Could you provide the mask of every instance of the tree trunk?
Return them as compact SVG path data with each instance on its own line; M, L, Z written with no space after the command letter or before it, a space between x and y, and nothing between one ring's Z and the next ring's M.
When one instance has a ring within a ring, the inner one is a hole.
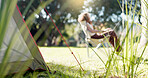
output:
M148 25L148 19L147 21L148 14L148 10L147 5L148 7L147 3L148 5L148 0L141 0L141 14L142 14L141 18L142 26L144 26L140 28L142 29L141 37L139 45L140 46L142 47L143 46L147 43L148 39L147 41L148 35L148 29L147 31Z

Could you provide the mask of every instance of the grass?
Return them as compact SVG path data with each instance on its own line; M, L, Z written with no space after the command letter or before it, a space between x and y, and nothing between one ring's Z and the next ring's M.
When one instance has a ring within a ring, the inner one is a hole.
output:
M40 49L46 62L50 62L60 64L67 66L72 66L79 67L78 63L76 61L71 53L68 49L69 48L63 47L58 47L60 48L56 47L49 48L45 47L41 47ZM79 48L73 47L71 48L74 53L78 59L81 63L83 68L89 70L97 70L93 67L99 66L97 65L101 65L98 67L104 67L104 65L103 64L95 54L91 54L93 55L92 58L88 58L87 55L87 53L86 48ZM101 51L103 51L103 47L102 50L101 48L99 52L98 50L98 54L102 57L101 58L105 58L102 60L106 61L108 59L104 59L107 58L105 54ZM92 67L87 67L90 65ZM90 51L91 53L91 50Z
M74 59L72 55L69 51L67 47L39 47L45 60L51 71L51 74L47 74L46 72L40 72L34 71L33 73L29 73L21 77L26 78L30 77L33 78L39 77L50 78L86 78L104 78L107 70L106 69L106 68L102 62L95 54L88 58L86 48L71 47L72 50L80 62L82 66L84 69L84 71L82 71L75 59ZM122 63L123 65L122 57L119 55L114 54L113 62L109 64L111 65L110 70L109 74L112 74L107 77L119 78L118 77L124 78L126 75L123 74L123 68ZM140 56L135 56L136 59L135 64L136 64L140 63L138 69L137 68L137 73L135 77L138 78L144 77L144 78L148 76L147 73L148 73L147 68L148 70L148 60L146 52L140 61ZM110 48L99 48L97 51L97 52L106 64L108 60L108 57L105 52L106 51L108 51L108 54L110 54L111 50ZM136 54L140 54L142 53L138 53ZM112 63L114 64L112 67ZM148 48L146 49L147 51L148 49ZM144 61L143 62L143 63L140 62ZM145 59L143 58L146 57ZM91 53L91 50L90 51Z
M146 27L135 23L134 20L136 16L143 15L139 13L141 12L135 12L137 5L135 4L134 8L132 5L132 0L129 2L125 0L125 6L122 7L120 3L121 9L125 7L125 14L127 19L125 23L126 32L122 32L127 34L126 35L122 41L123 45L122 44L123 49L119 55L118 55L113 51L112 47L108 48L99 48L97 52L98 56L94 54L93 53L91 58L87 58L86 48L71 47L72 50L78 59L82 66L85 71L82 71L80 67L72 55L68 48L64 47L40 47L40 49L46 62L51 70L52 73L57 72L54 74L49 74L46 72L38 73L40 72L35 71L26 75L22 75L25 68L21 68L19 73L14 76L14 77L18 78L19 77L55 77L66 78L73 77L71 78L80 77L89 77L87 78L94 77L106 77L104 78L113 77L122 77L133 78L138 77L136 78L143 77L148 77L147 72L148 74L148 65L147 50L147 45L148 43L143 46L139 49L138 44L140 41L140 34L136 35L133 35L133 28L135 24L136 24L137 27L140 26L143 28L147 29ZM9 24L9 22L13 14L17 0L11 1L5 0L1 0L0 15L0 49L2 46L3 42L7 28ZM4 54L4 58L1 60L0 69L0 77L4 78L5 76L9 71L10 65L7 66L7 62L8 62L10 58L9 57L11 52L11 48L12 48L15 41L15 34L11 39L6 50ZM34 13L39 13L41 9L40 8L40 7L28 18L30 19L25 22L28 24L35 18ZM42 8L49 3L51 2L49 1L40 5ZM38 37L41 32L40 31L38 35L37 33L35 38L37 38ZM148 5L146 2L145 4L146 8ZM31 4L31 2L28 6L28 8ZM146 16L142 16L146 18L148 17ZM133 18L130 21L129 18ZM103 62L99 59L103 59ZM21 32L24 30L22 29L23 30L19 32Z
M92 77L96 77L96 76L98 77L103 75L103 72L105 72L104 65L95 54L91 53L89 54L92 54L92 57L87 58L87 53L86 48L81 48L73 47L71 48L74 53L80 62L85 71L83 72L76 61L72 55L69 51L67 47L49 47L51 48L45 47L40 47L40 49L46 62L48 63L50 69L54 71L58 71L58 74L55 75L59 76L59 71L61 72L63 71L65 73L70 75L70 76L72 75L74 77L84 77L84 76L88 77L88 76ZM97 53L101 56L101 59L102 57L104 61L107 61L107 57L104 52L104 49L102 48L100 48ZM107 48L105 49L109 50L111 49ZM90 52L92 52L91 49ZM62 73L60 74L64 75Z
M88 58L86 48L82 48L74 47L71 48L76 56L79 60L81 64L85 71L83 72L80 68L78 64L75 60L72 55L69 51L67 47L40 47L40 49L44 58L52 72L57 71L57 73L51 76L57 77L61 76L59 77L65 78L65 76L68 77L93 77L91 78L100 77L104 77L105 75L106 69L104 65L101 61L95 54L91 57ZM115 53L114 58L113 63L114 63L113 67L111 62L110 69L112 71L111 75L108 76L111 77L124 77L122 63L123 65L122 58L120 55L116 55ZM108 56L106 54L105 50L109 51L108 52L109 55L111 51L111 49L109 48L99 48L97 52L106 64L108 60ZM148 66L148 64L146 64L148 58L145 58L144 63L139 65L140 66L138 69L138 73L140 73L142 74L137 74L138 76L136 77L143 77L147 74L141 73L143 72L140 70L147 71L142 69L144 69L145 68L141 68L143 65L146 69ZM137 63L134 64L136 64L138 63L140 56L135 56L136 60L137 58ZM144 57L143 55L143 58L147 56L146 52ZM141 62L144 60L142 59L139 61ZM139 54L141 54L140 52ZM148 48L147 49L148 51ZM91 50L90 51L91 53Z

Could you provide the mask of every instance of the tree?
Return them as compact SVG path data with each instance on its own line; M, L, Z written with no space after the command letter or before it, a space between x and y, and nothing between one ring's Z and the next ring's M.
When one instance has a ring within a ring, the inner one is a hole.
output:
M64 36L64 37L68 37L68 33L65 32L65 26L67 25L76 24L77 22L77 18L80 13L83 9L83 11L89 10L90 13L95 16L95 22L98 23L98 21L105 24L107 28L108 27L114 28L116 26L115 30L119 30L119 26L121 26L121 9L119 3L121 4L122 2L121 0L83 0L53 0L50 4L45 7L50 14L58 28ZM36 40L39 46L40 45L44 45L45 42L47 42L48 46L55 45L58 37L59 37L59 34L57 30L51 21L49 17L43 8L42 10L39 14L35 14L36 18L33 22L32 24L29 24L30 30L32 34ZM19 0L18 3L19 6L21 11L23 14L25 20L27 20L30 15L34 12L41 3L40 0ZM40 32L40 36L34 34L36 34L37 33ZM85 1L86 4L84 6L84 1ZM119 25L115 25L118 23L120 23ZM41 1L45 1L47 0L43 0ZM133 0L133 2L135 1L137 0ZM131 5L134 6L134 4ZM62 39L61 42L62 44Z
M65 25L75 23L73 22L77 22L76 20L77 16L80 12L80 11L82 8L84 0L53 0L50 4L45 7L50 14L53 19L54 19L55 23L60 31L61 31L62 35L63 33L65 38L66 37L69 35L66 33L65 32ZM39 34L41 34L36 40L39 46L40 45L44 45L45 42L48 42L48 46L55 45L56 38L60 35L59 34L57 30L54 26L46 12L45 12L43 8L40 14L36 14L36 18L33 23L32 25L31 23L30 30L31 32L34 37L38 37L35 34L39 32L40 31L41 33ZM41 2L39 1L41 0L19 0L18 4L20 7L21 12L24 13L24 18L26 21L28 17L29 16L34 12L37 8ZM25 14L24 11L25 13L25 8L30 4L31 4L31 5ZM33 3L30 3L31 1Z
M121 11L120 7L117 1L118 0L93 0L87 3L89 4L86 4L86 8L90 8L91 10L88 11L91 12L94 16L95 14L95 20L94 21L98 22L99 19L99 22L104 23L106 23L106 26L109 27L114 28L119 21L121 21L121 16L120 18ZM118 30L119 28L120 27L115 28Z
M90 1L85 5L87 9L85 9L89 11L88 12L92 13L93 16L95 16L95 20L94 21L98 23L98 20L101 24L102 23L106 24L106 27L109 27L114 28L116 26L115 30L118 31L119 29L122 25L122 24L124 25L124 21L122 22L121 12L122 13L126 14L124 13L126 13L125 6L124 7L125 3L124 0L92 0ZM136 12L138 12L140 8L139 3L139 1L135 0L132 0L132 4L130 4L131 0L126 0L128 3L127 8L130 13L129 9L130 10L131 9L135 9L134 8L136 1L137 1L138 6L136 10ZM124 29L125 26L123 26L122 30L123 29ZM132 8L131 7L132 5Z

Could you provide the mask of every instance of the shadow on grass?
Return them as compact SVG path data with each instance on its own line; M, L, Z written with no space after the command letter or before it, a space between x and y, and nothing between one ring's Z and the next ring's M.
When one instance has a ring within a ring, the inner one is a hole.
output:
M47 63L48 66L51 72L50 73L47 71L37 71L39 70L35 71L30 71L24 72L24 74L20 77L23 78L82 78L83 77L88 78L92 77L91 76L90 72L89 74L88 71L83 71L80 69L75 69L77 68L73 66L73 67L56 64L52 63ZM8 75L4 78L10 78L14 77L16 77L14 76L18 74L10 74L12 75Z
M87 70L83 71L76 66L66 66L59 64L55 64L51 62L52 63L47 63L48 66L51 71L51 73L50 73L46 71L41 71L43 72L39 71L34 71L28 72L23 75L22 74L22 78L102 78L104 77L102 73L102 75L97 72L99 71L91 71ZM144 58L139 59L139 57L134 57L137 58L137 62L138 60L142 61L143 59ZM121 78L116 76L115 76L111 76L111 78ZM14 76L8 76L5 78L11 78ZM143 60L147 62L148 60L148 59Z
M77 69L73 66L74 67L70 66L72 67L68 66L66 66L52 63L48 63L49 68L50 68L52 73L56 71L56 73L55 74L51 74L50 77L54 77L67 78L79 78L86 77L90 78L91 77L91 73L87 73L90 71L82 71L81 69Z

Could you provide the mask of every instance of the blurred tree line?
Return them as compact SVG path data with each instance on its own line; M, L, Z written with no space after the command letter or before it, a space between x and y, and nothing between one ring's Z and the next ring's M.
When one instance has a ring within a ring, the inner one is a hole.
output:
M78 16L82 11L86 11L91 13L91 14L95 16L95 24L105 23L104 24L108 27L114 28L114 27L116 24L117 23L121 21L121 9L119 3L122 3L121 0L117 1L118 0L52 0L52 2L45 7L53 19L58 28L61 32L64 37L67 38L69 37L69 33L66 32L65 27L67 25L71 26L73 24L78 24L77 20ZM33 36L35 37L35 34L40 35L40 36L36 38L37 45L44 46L45 43L47 43L47 46L51 46L56 45L56 40L60 35L47 14L44 10L43 8L39 14L35 14L36 18L32 22L34 23L29 25L28 25ZM38 8L41 3L40 0L18 0L18 5L22 13L25 20ZM63 45L63 40L61 39L58 43L58 45ZM116 30L120 29L119 28L119 26L117 26ZM43 33L37 34L39 31ZM43 0L41 1L45 1L47 0ZM135 0L134 0L132 1L137 1ZM134 4L133 5L134 7Z
M65 25L69 24L68 25L78 22L76 20L78 14L80 14L80 10L82 10L82 7L84 3L84 0L53 0L50 4L45 7L51 16L54 20L56 25L57 25L58 28L61 32L64 37L68 37L68 33L66 33L65 26ZM40 13L41 14L36 14L36 19L34 20L32 25L30 26L29 27L31 32L34 37L36 33L40 30L42 30L42 32L38 39L36 39L37 44L43 46L45 42L49 43L46 45L50 46L55 45L56 41L56 38L60 35L47 14L44 10L43 8ZM19 8L23 15L25 20L27 20L28 17L38 8L41 3L40 0L19 0L18 3ZM62 45L63 40L61 40L59 45ZM28 8L27 12L24 10L29 6L29 9ZM30 7L29 4L30 4L31 4ZM24 14L25 11L26 13ZM43 0L45 1L47 0Z
M128 10L134 10L135 3L136 4L138 5L136 9L135 9L137 13L140 9L140 2L139 0L89 0L87 4L86 3L85 8L89 8L91 10L87 10L93 14L91 15L95 15L95 18L94 23L99 24L103 23L103 25L104 23L106 27L114 28L115 26L115 31L118 31L122 24L121 25L122 21L122 17L121 15L122 11L121 10L124 6L124 9L126 8L125 6L127 1L127 8L129 13L130 11ZM123 2L124 4L124 5L123 7L122 5L122 1L125 1ZM126 14L126 10L125 10L124 11L123 13ZM131 2L132 1L132 4L130 4Z

